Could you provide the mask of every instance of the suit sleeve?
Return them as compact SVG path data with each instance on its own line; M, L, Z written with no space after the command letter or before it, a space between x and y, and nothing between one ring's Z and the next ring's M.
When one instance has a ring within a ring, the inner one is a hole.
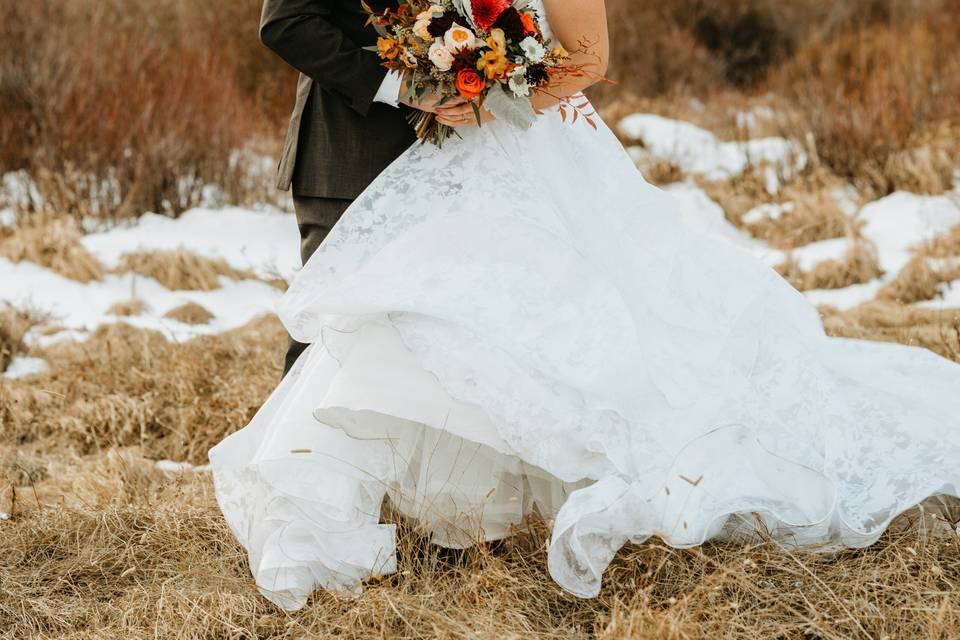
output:
M260 40L294 68L315 81L319 87L342 96L352 109L366 116L387 73L376 54L365 50L351 40L328 19L332 11L327 0L265 0L260 27Z

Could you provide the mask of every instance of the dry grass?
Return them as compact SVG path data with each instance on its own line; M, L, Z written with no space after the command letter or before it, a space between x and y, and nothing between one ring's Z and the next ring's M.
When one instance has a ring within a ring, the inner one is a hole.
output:
M726 181L700 181L701 188L722 207L728 220L736 226L745 229L753 236L779 249L790 250L813 242L847 236L856 236L858 228L855 222L843 212L835 195L845 184L836 177L821 168L814 168L794 176L782 184L777 194L769 194L762 168L749 167L745 172ZM745 222L744 215L759 205L789 203L791 208L775 219Z
M897 274L895 279L883 287L878 294L879 299L898 302L904 304L934 299L940 296L944 284L960 279L960 227L956 227L948 233L940 236L919 248L908 264Z
M208 291L221 288L220 277L225 277L235 280L256 279L255 273L231 267L225 260L208 258L185 250L159 250L130 253L124 255L115 271L119 273L131 272L154 279L169 290L191 290Z
M16 356L26 351L27 347L24 342L25 335L40 321L38 315L16 309L4 303L0 308L0 373L4 372Z
M821 308L825 328L830 335L902 343L926 348L960 363L960 309L946 310L927 309L903 306L891 301L875 300L844 312L828 307Z
M132 298L126 301L113 304L106 313L120 317L128 317L141 315L148 310L149 306L145 301L139 298Z
M105 272L103 265L83 247L80 241L81 235L72 219L60 217L36 216L28 216L20 219L17 225L12 227L0 227L0 255L14 262L28 261L52 270L65 277L82 282L101 280Z
M238 331L178 344L170 343L159 333L139 330L123 324L101 327L85 343L66 343L35 351L52 365L49 371L33 379L29 385L15 382L0 384L0 420L4 440L21 445L42 441L61 449L73 448L82 454L135 444L150 456L204 462L207 450L232 430L249 420L279 378L285 335L277 320L264 318Z
M960 624L960 539L955 535L931 535L932 517L922 518L914 510L872 548L825 557L786 552L770 544L709 544L694 550L673 550L656 541L626 549L616 558L599 599L580 600L564 594L545 573L547 528L536 521L503 544L460 552L442 552L407 522L389 517L400 524L399 574L370 582L361 597L346 600L317 592L303 611L285 614L259 596L249 576L246 557L219 516L208 477L189 472L179 477L160 472L131 449L78 458L30 453L9 458L7 479L21 483L10 521L0 524L0 636L12 638L251 638L290 639L312 637L417 639L454 638L588 638L649 640L811 638L952 638ZM956 507L944 511L955 519Z
M209 323L215 316L205 308L197 303L189 302L167 312L164 317L186 324L193 325L201 325Z
M960 4L955 0L927 4L890 19L835 35L830 40L814 39L807 43L783 66L771 87L791 105L796 117L790 132L793 138L803 140L809 132L814 140L818 156L835 174L852 181L863 193L878 197L902 188L937 193L950 188L958 157L955 125L960 114L956 96L960 91L960 48L955 37L960 20Z
M877 259L876 251L870 244L858 237L852 239L850 248L841 260L827 260L817 264L808 271L802 270L793 258L788 258L787 262L777 267L777 271L797 289L801 291L816 289L836 289L868 282L883 275Z
M217 6L173 0L38 0L28 3L5 2L0 7L0 38L4 43L0 63L0 170L26 169L36 181L41 199L29 204L34 208L79 216L126 217L153 211L175 214L199 202L204 184L214 183L224 188L234 203L246 198L244 177L248 168L234 152L256 142L265 131L279 131L283 111L289 109L293 95L293 73L260 44L255 34L261 2L248 0Z

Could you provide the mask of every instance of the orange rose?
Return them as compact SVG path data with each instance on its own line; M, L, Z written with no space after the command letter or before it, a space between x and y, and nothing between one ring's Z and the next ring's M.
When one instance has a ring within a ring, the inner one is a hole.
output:
M479 73L471 69L462 69L457 73L455 85L458 91L463 98L467 100L472 100L480 96L483 92L485 88L485 83Z
M520 15L525 31L527 35L534 35L538 33L538 27L536 22L532 15L528 13L521 13Z

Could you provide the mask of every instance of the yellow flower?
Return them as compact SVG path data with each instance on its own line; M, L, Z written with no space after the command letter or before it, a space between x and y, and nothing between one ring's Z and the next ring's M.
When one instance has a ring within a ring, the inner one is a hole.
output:
M490 50L483 54L477 64L478 70L484 71L488 80L503 76L508 71L509 63L506 54L506 39L503 30L499 29L494 29L487 41L487 45Z
M377 45L380 57L385 60L395 60L401 55L401 47L399 42L393 38L379 37L377 43Z
M493 50L505 55L506 53L506 39L504 31L498 28L492 30L490 36L487 40L487 45Z
M569 52L562 46L558 46L553 48L550 55L554 58L559 59L565 59L569 57Z

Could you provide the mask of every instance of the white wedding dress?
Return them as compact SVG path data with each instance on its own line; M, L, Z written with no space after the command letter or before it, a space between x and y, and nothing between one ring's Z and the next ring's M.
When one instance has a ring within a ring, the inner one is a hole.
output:
M353 592L367 576L395 571L395 527L379 523L384 498L428 529L437 543L455 548L503 537L531 511L553 521L548 568L561 587L583 598L597 595L603 571L621 546L656 536L679 548L760 526L787 545L869 546L898 514L934 494L960 494L960 366L920 348L826 337L817 312L775 272L729 243L685 226L670 196L645 182L609 128L566 123L552 110L526 132L495 122L438 148L414 145L367 188L297 277L281 303L280 317L296 340L312 344L252 421L210 451L217 498L232 531L249 552L251 570L263 595L286 609L299 609L315 587Z

